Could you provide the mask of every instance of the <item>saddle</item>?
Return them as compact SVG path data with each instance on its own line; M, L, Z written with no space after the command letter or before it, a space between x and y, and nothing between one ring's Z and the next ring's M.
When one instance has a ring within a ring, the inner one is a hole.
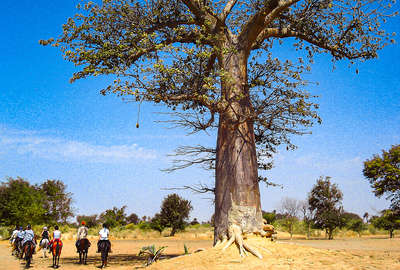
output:
M60 253L63 246L63 244L61 240L62 239L53 239L49 245L49 253L53 252L53 248L56 248L58 242L59 248Z

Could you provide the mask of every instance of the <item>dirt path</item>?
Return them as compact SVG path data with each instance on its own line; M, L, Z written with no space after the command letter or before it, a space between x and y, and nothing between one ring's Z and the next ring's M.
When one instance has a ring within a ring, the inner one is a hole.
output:
M21 264L19 260L16 258L10 255L10 249L8 243L10 242L6 241L1 241L0 244L0 270L11 270L18 269L22 268L23 264Z
M161 246L167 246L165 254L167 258L179 256L184 253L184 245L188 246L189 252L199 248L209 248L213 245L211 240L192 239L186 240L168 237L170 238L164 238L140 240L111 240L113 253L109 254L109 268L120 270L130 270L143 268L145 261L144 257L138 257L138 253L143 246L155 245L157 248ZM96 240L91 240L92 244L88 254L88 265L82 265L78 264L79 259L74 244L74 240L63 240L64 245L62 251L60 262L60 269L69 270L92 270L97 269L101 262L100 254L96 253ZM19 270L23 269L24 264L10 254L10 249L7 241L0 241L0 270ZM50 256L47 258L42 258L43 254L41 251L34 255L32 263L32 269L48 270L51 269L52 260Z

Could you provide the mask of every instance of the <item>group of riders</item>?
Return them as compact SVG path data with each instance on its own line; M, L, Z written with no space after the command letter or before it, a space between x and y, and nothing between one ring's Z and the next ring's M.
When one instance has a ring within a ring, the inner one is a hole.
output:
M10 239L10 243L13 247L13 252L16 250L22 252L27 244L30 243L33 245L35 254L36 242L36 237L31 227L31 225L27 225L25 231L22 226L16 226L15 230L13 231ZM43 227L43 230L41 234L41 239L39 243L39 247L43 246L42 245L42 241L46 241L50 243L48 245L50 254L52 251L52 247L57 243L61 249L62 247L61 232L56 224L51 238L47 227ZM103 224L103 228L99 232L99 239L97 243L97 253L100 253L100 249L102 245L107 244L110 250L111 248L111 244L109 240L109 235L110 233L107 224ZM79 251L79 246L82 239L87 239L88 233L88 229L84 220L83 222L82 220L81 225L78 229L77 234L77 240L75 245L78 253ZM90 241L89 244L90 247Z

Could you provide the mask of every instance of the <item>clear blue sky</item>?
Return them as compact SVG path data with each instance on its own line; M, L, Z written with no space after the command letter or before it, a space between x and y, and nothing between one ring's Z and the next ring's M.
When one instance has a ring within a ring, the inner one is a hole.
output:
M70 84L69 79L76 67L62 59L61 53L55 48L39 46L38 40L57 36L61 31L61 25L76 12L74 8L78 1L16 1L4 0L2 4L0 47L0 72L2 80L0 88L0 178L21 176L33 183L40 183L48 179L60 179L68 186L68 190L73 193L74 205L78 214L95 214L115 206L128 205L128 213L134 212L141 216L152 216L158 211L162 199L170 192L161 188L200 183L212 183L212 175L196 168L168 174L159 171L170 165L168 155L179 145L202 144L215 145L215 137L201 134L188 137L183 130L166 129L153 121L161 119L155 112L164 111L163 107L144 104L141 109L141 128L135 129L138 105L125 103L115 96L101 96L98 91L108 83L103 79L89 79ZM296 151L288 152L282 148L275 158L275 166L267 175L276 182L283 185L283 189L261 186L263 210L272 210L278 208L280 200L286 196L304 200L320 174L330 176L344 193L344 206L346 210L362 214L367 210L371 215L389 205L384 198L378 199L374 197L367 181L362 175L362 162L373 155L400 142L400 85L399 72L400 46L396 44L382 50L377 59L348 68L348 63L339 63L334 71L329 57L318 56L309 79L320 83L312 89L313 94L319 95L320 111L324 123L312 129L313 134L293 139L299 147ZM207 221L213 213L212 197L204 195L194 195L189 192L177 192L192 201L194 209L191 216ZM388 26L388 30L400 33L400 21L397 17ZM361 72L356 76L355 68Z

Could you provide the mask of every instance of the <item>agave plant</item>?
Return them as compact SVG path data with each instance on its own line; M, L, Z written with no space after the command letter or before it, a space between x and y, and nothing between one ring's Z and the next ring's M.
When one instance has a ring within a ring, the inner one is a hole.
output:
M142 247L142 248L139 253L138 256L147 256L147 261L146 266L148 266L152 264L154 262L158 260L161 256L163 252L167 247L168 246L164 246L160 247L156 250L155 244L154 245L148 246Z

